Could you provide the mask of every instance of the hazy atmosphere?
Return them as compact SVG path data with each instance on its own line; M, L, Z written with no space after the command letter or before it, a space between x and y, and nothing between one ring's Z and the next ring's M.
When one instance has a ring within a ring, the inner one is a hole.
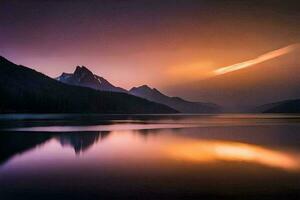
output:
M16 63L31 67L51 77L56 77L63 72L73 72L76 65L84 65L96 74L104 77L116 85L129 89L134 86L147 84L160 89L172 95L178 95L187 90L184 86L181 90L174 91L174 87L206 78L216 69L253 59L260 55L300 42L300 29L299 22L300 18L298 1L263 0L243 1L187 0L127 0L121 1L117 0L61 1L47 1L29 0L25 1L11 0L2 0L0 4L0 22L1 26L0 43L0 54ZM184 93L189 99L202 100L191 92Z
M127 200L278 200L300 200L300 11L300 0L0 0L0 200Z

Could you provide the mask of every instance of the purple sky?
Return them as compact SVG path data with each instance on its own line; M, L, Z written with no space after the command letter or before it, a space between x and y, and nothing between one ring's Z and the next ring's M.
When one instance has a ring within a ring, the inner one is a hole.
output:
M47 0L42 1L38 0L0 0L0 54L14 62L36 69L52 77L58 76L63 72L72 72L76 65L85 65L95 73L106 78L116 85L127 88L143 84L147 84L159 88L167 88L182 82L186 82L201 78L202 74L218 68L251 59L269 51L300 41L300 18L298 1L262 0L245 1L186 0L120 0L116 1L112 0L95 1Z

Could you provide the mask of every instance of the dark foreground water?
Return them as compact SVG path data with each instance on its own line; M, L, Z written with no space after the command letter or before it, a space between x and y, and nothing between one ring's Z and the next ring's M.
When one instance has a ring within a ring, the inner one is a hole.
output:
M84 199L220 199L300 199L300 117L293 115L201 115L197 116L179 115L150 115L144 116L140 115L126 116L116 115L112 116L84 115L1 115L0 122L0 200L23 199Z

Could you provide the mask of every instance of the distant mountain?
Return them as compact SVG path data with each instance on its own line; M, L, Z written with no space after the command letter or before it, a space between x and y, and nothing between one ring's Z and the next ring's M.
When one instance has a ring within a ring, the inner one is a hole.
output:
M300 113L300 99L296 99L292 100L288 100L272 103L263 105L257 108L257 109L259 112L268 113Z
M153 89L146 85L142 85L144 86L137 87L133 87L129 92L130 94L147 99L148 100L166 105L174 109L184 113L211 113L219 111L220 109L217 105L209 103L193 102L187 101L181 98L177 97L170 97L161 93L161 92L154 88Z
M122 92L126 93L128 92L124 89L119 87L116 87L102 77L93 74L90 70L83 66L82 67L78 66L77 66L74 72L75 73L62 73L61 76L60 76L56 78L57 80L67 84L92 88L98 90L103 91Z
M208 103L194 102L190 102L185 100L178 97L170 97L163 94L155 88L153 89L145 85L140 87L135 87L128 91L120 87L117 87L113 85L108 81L102 77L93 74L90 70L83 66L81 67L77 66L74 73L61 73L63 74L55 79L59 81L67 84L79 86L86 87L102 91L108 91L128 93L135 96L139 97L158 103L166 105L180 112L189 113L210 113L219 111L219 107L213 104Z
M98 91L88 88L73 86L62 83L24 66L17 65L0 56L0 93L1 97L0 108L0 113L68 113L121 113L125 114L134 113L176 113L177 111L164 105L156 103L131 95L123 93Z

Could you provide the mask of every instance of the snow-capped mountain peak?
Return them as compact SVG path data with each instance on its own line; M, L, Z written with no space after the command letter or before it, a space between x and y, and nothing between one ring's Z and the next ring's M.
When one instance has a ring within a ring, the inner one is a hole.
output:
M91 72L87 67L83 66L77 66L74 72L75 73L61 73L63 74L55 79L57 80L67 84L80 86L87 87L98 90L104 91L119 92L123 92L127 93L128 92L124 89L119 87L116 87L113 85L108 81L102 77L96 75Z

